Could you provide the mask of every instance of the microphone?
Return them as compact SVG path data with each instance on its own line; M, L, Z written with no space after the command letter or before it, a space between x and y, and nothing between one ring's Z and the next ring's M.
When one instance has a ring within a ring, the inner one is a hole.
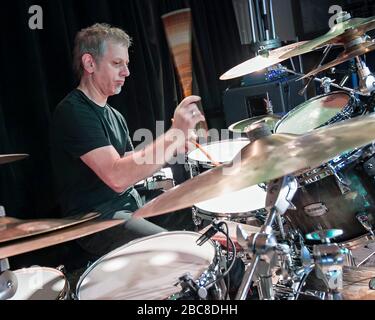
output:
M197 245L201 246L211 238L218 232L222 232L222 225L224 225L224 222L222 221L218 222L214 221L212 221L212 226L200 237L196 240Z

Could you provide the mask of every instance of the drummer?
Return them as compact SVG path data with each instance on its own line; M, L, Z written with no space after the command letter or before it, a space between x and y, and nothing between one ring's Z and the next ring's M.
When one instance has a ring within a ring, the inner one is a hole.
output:
M172 128L159 137L140 151L134 151L126 121L122 115L106 102L109 97L120 93L127 77L130 75L128 50L131 44L130 36L122 30L105 24L96 24L80 31L76 36L73 55L73 66L80 84L69 93L58 105L54 113L51 129L51 156L60 204L64 217L93 211L100 212L102 219L125 218L125 224L121 228L111 229L89 237L81 238L78 242L83 249L97 257L136 238L152 235L166 230L144 219L132 219L132 213L142 205L141 198L132 185L149 176L164 166L177 152L185 150L184 145L189 138L188 134L195 125L204 119L196 104L201 99L197 96L189 96L180 103L175 112ZM184 137L173 141L177 129L184 133ZM142 159L154 159L150 164Z

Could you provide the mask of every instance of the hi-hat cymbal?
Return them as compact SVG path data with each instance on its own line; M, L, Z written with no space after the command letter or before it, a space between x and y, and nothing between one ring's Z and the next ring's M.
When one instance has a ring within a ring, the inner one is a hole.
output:
M0 244L0 259L8 258L17 255L41 249L87 236L119 225L125 222L121 219L114 219L112 220L87 221L78 225L73 226L33 237L26 238L6 243Z
M233 124L229 126L228 130L234 133L240 133L242 134L246 132L246 128L250 126L251 125L259 123L264 123L273 131L276 125L276 124L282 117L278 115L272 114L268 115L266 115L258 116L242 120Z
M243 148L239 154L230 163L221 165L203 173L167 191L138 210L132 217L148 217L158 215L191 206L197 203L254 185L264 182L268 182L286 175L313 169L344 152L371 143L375 138L375 114L371 114L344 121L312 131L300 136L296 135L276 134L261 138Z
M366 32L375 28L375 16L367 18L353 18L343 22L337 24L333 27L325 34L306 43L294 49L287 52L280 57L282 59L287 59L313 51L318 48L324 46L331 44L338 45L343 44L349 41L354 38L363 36Z
M225 73L220 77L220 80L226 80L244 76L244 75L259 71L272 66L280 63L286 59L279 57L286 53L297 48L307 42L302 40L301 42L295 43L285 46L276 49L269 52L267 56L259 55L240 64L231 69Z
M25 158L29 156L28 154L6 154L4 155L0 155L0 165L20 160Z
M7 217L0 217L0 244L5 242L19 239L53 231L68 227L88 221L97 217L101 214L100 213L94 212L86 214L74 216L68 219L46 219L24 220L20 220L18 219L14 221L11 220Z
M360 56L372 51L375 50L375 42L371 41L367 41L359 45L353 47L348 50L346 50L340 54L337 58L326 64L320 67L313 70L304 76L299 79L303 79L317 74L323 71L333 67L342 63L358 56Z

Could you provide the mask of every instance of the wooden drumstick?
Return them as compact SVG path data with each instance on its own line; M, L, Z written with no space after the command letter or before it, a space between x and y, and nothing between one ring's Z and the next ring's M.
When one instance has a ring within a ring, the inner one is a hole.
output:
M202 145L201 145L193 139L188 140L193 143L206 157L210 160L215 167L219 166L220 164L220 163L215 161L209 153L205 150L204 149ZM174 120L173 117L171 120L173 124Z

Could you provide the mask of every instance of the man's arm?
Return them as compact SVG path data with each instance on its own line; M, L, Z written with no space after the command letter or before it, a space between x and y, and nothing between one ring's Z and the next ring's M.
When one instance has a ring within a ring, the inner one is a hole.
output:
M177 108L174 116L174 120L172 128L158 138L151 144L145 147L143 150L137 151L123 157L120 156L113 146L108 146L95 149L81 156L81 160L93 170L101 180L117 193L122 192L139 181L150 176L164 166L167 161L173 157L180 148L184 148L186 140L189 140L189 129L194 128L197 123L204 120L204 116L200 113L196 103L200 98L196 96L191 96L184 99ZM180 135L178 140L175 129L179 130Z

